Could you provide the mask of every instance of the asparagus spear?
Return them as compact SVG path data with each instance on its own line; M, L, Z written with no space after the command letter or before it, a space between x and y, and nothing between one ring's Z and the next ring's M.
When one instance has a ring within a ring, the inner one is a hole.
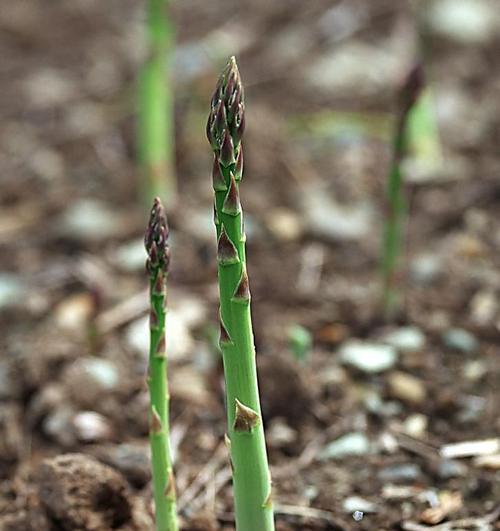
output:
M219 78L212 100L207 126L207 136L214 152L213 176L213 186L215 194L215 212L214 218L218 242L218 268L220 299L220 344L223 355L228 425L228 440L233 470L233 482L237 531L274 531L270 476L268 466L258 389L250 305L250 295L245 252L245 238L239 192L239 185L242 177L243 155L241 140L245 124L243 88L235 59L233 56Z
M169 397L167 383L167 365L165 345L165 318L166 282L170 259L170 252L167 242L169 232L164 208L159 198L155 198L145 237L145 245L148 256L146 266L150 282L150 345L148 382L150 394L150 440L152 459L153 483L157 531L178 531L176 510L176 496L172 462L169 441Z
M139 76L138 99L138 151L141 174L141 188L143 199L147 209L155 196L160 196L167 206L173 203L176 192L176 184L174 164L173 93L169 77L170 65L172 61L174 41L174 30L168 14L169 0L148 0L147 23L148 55Z
M393 153L388 182L387 196L388 204L388 212L385 223L383 246L383 258L382 263L384 308L386 316L391 316L397 308L399 296L398 291L398 264L401 253L403 228L406 209L406 203L402 184L402 162L407 150L408 138L408 120L412 109L418 100L424 85L422 66L418 63L408 74L399 90L398 99L398 111L393 141Z

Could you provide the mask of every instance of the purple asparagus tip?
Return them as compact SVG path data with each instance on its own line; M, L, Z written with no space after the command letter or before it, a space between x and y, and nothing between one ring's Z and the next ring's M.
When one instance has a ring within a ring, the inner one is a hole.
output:
M148 257L146 263L146 268L150 275L160 271L165 274L168 272L170 260L170 250L167 243L169 232L165 210L160 199L157 196L154 200L144 241Z

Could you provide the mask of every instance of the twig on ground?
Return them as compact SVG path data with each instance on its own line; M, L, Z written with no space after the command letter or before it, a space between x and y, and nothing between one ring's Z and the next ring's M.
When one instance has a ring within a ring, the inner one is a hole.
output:
M449 459L465 457L474 457L494 454L500 451L500 438L494 438L490 439L473 441L465 441L443 445L440 449L440 455L445 458Z
M198 473L191 483L178 498L178 505L179 511L186 509L189 504L194 500L203 488L205 486L209 483L215 472L225 463L227 451L223 442L216 449L210 459Z
M471 517L447 522L432 526L428 526L409 521L402 523L402 529L406 531L478 531L493 531L494 528L492 524L496 522L500 516L500 505L496 509L488 514L481 517Z

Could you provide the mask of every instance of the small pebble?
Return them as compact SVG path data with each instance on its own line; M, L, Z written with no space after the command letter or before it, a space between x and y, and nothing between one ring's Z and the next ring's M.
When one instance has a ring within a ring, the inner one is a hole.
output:
M121 269L125 271L135 272L136 271L143 271L144 269L147 256L144 245L144 241L141 237L141 239L130 241L122 245L117 249L115 251L112 257L113 262Z
M397 361L397 353L395 348L389 345L385 345L377 343L373 343L363 342L355 340L351 340L343 344L339 350L339 357L342 363L354 367L363 372L370 374L378 373L386 371L394 367Z
M460 328L455 328L447 331L443 336L443 340L445 345L449 348L457 350L466 353L470 353L474 352L478 350L479 344L478 340L472 334L465 330Z
M476 382L481 380L488 372L488 365L484 360L478 359L466 362L463 367L463 374L466 379L472 382Z
M419 466L415 464L411 463L406 463L402 464L399 464L386 467L379 471L378 476L380 480L385 481L413 481L419 478L421 474L421 470Z
M350 496L343 501L343 508L345 512L354 514L357 513L374 513L378 512L378 508L376 504L365 499L357 496Z
M423 285L428 285L437 279L442 272L443 266L440 257L435 254L425 254L416 257L412 262L410 268L410 274L413 281L418 284Z
M58 221L57 225L63 234L69 237L85 241L102 241L107 238L115 236L123 231L123 220L110 205L102 202L90 199L82 199L69 206Z
M319 460L335 459L339 459L346 456L359 456L368 454L371 450L371 446L369 440L363 433L357 432L353 432L345 435L328 444L319 454Z
M498 26L499 18L495 3L487 0L436 0L431 5L431 9L427 10L426 17L432 29L436 32L450 39L464 44L475 45L487 43L495 36Z
M361 511L357 511L359 510L355 511L354 512L352 516L354 520L358 522L362 520L364 516L364 513Z
M20 276L8 273L0 273L0 308L14 305L19 302L20 298L24 291L22 280Z
M468 470L466 465L460 461L448 459L443 459L439 462L438 471L438 475L441 479L445 479L445 480L457 477L466 477Z
M425 345L425 336L419 328L411 326L409 327L402 327L392 331L383 336L383 341L397 349L398 351L405 352L417 352L423 349Z
M68 330L79 331L79 330L83 331L92 314L94 303L93 299L90 293L79 293L66 298L55 307L55 319L58 326Z
M421 439L425 434L428 424L428 419L425 415L421 414L413 414L406 418L403 424L403 429L406 434L417 439Z
M393 397L412 404L420 404L425 400L426 394L426 390L425 386L421 380L410 374L399 371L394 371L389 375L387 380L390 393Z
M113 431L107 418L100 414L93 411L84 411L76 414L73 419L72 422L75 432L75 434L79 441L86 443L91 442L96 442L108 440L111 438Z

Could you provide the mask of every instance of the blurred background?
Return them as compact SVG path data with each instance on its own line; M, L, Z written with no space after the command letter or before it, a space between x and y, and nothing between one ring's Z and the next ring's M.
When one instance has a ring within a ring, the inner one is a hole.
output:
M177 39L172 77L175 96L175 148L178 197L169 209L172 255L167 329L171 388L172 432L180 510L186 530L233 529L230 473L223 442L225 419L221 362L217 346L218 314L211 176L212 156L204 133L210 98L219 72L229 56L236 54L246 91L245 174L241 189L248 241L248 264L262 397L279 530L406 529L419 531L447 519L471 518L478 529L494 529L499 500L500 242L500 13L497 0L437 0L411 3L398 0L253 1L247 2L184 0L170 6ZM1 1L0 21L0 530L152 529L147 433L147 304L143 238L147 215L141 202L135 138L136 79L145 57L145 3L139 0ZM410 157L405 163L405 192L410 208L403 260L404 303L395 321L385 321L381 301L380 262L397 88L418 57L423 58L440 136L439 157L429 164ZM76 510L70 486L76 480L100 491L100 501ZM49 459L63 453L81 453L66 471Z

